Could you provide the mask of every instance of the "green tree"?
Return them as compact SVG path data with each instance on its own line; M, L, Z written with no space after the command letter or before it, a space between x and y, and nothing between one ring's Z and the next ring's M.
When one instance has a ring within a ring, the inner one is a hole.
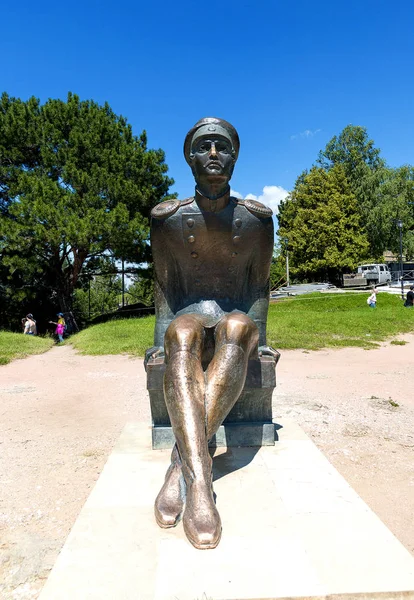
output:
M274 250L270 267L270 290L276 289L281 286L286 284L286 255L283 255L282 246L283 248L283 243L277 242L274 247Z
M10 275L22 279L22 288L40 290L42 285L55 295L60 311L71 312L73 295L83 269L92 261L110 251L116 257L139 263L148 260L150 253L148 242L149 211L156 203L168 197L168 188L174 182L166 174L168 169L163 150L148 150L145 130L137 137L125 118L114 113L108 104L101 106L91 100L82 101L70 92L66 101L50 99L43 106L33 97L26 102L3 94L0 101L0 256Z
M366 221L366 229L372 244L377 250L376 254L381 253L386 249L392 251L397 257L399 253L399 229L396 221L401 220L403 224L403 252L407 260L411 259L414 255L414 169L410 164L394 169L388 169L387 177L377 184L376 193L376 201L369 214Z
M122 285L120 276L116 274L109 274L107 275L90 275L90 281L81 288L75 290L74 295L74 306L76 313L80 318L82 324L95 317L104 314L116 311L119 307L119 303L121 295Z
M343 166L346 175L354 191L359 188L361 175L364 176L370 171L377 171L385 166L385 161L381 158L379 149L374 147L374 141L368 137L367 129L361 126L347 125L338 136L334 136L327 144L324 150L319 152L317 163L323 170L328 170L339 164Z
M361 225L356 198L347 179L344 167L338 163L328 170L314 167L308 174L302 174L296 183L294 190L280 206L278 237L288 239L290 269L293 275L301 279L339 281L343 272L354 269L369 253L369 244Z
M129 299L129 303L142 303L149 307L154 306L154 288L153 269L151 265L146 269L142 269L139 275L133 277L133 281L128 289Z
M348 125L339 135L333 137L319 154L317 164L327 171L331 169L336 165L342 165L344 171L357 200L357 209L360 215L360 221L366 233L370 246L370 254L373 259L382 260L382 256L385 250L391 250L395 252L399 245L399 231L395 224L396 219L400 218L404 221L407 231L404 237L405 247L408 254L413 253L412 240L412 224L413 178L413 167L405 166L398 169L392 169L387 166L385 161L380 155L380 150L376 148L373 140L369 138L366 128L358 126Z

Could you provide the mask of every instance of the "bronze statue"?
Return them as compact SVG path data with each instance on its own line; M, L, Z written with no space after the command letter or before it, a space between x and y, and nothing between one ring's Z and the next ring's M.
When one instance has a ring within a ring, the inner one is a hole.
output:
M184 530L191 543L200 549L217 547L221 536L221 520L214 501L212 482L212 462L207 445L237 400L244 386L249 358L262 354L278 357L278 353L266 345L266 326L269 297L269 273L274 241L272 211L257 201L231 198L229 183L239 151L239 136L231 124L218 118L203 118L191 129L185 139L184 154L196 180L195 196L182 201L170 200L155 206L152 211L151 240L155 271L155 296L156 316L155 347L147 352L146 360L155 356L165 356L164 396L176 441L164 484L155 501L155 516L159 527L174 527L182 515Z

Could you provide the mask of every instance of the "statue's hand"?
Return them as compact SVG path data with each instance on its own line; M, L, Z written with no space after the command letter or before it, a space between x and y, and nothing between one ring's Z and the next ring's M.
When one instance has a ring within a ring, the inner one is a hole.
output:
M145 351L144 364L145 371L149 360L152 359L159 357L163 357L165 356L163 347L153 346Z
M259 346L258 351L259 357L264 356L270 356L274 358L276 364L277 364L280 358L280 353L272 347L264 345L265 346Z

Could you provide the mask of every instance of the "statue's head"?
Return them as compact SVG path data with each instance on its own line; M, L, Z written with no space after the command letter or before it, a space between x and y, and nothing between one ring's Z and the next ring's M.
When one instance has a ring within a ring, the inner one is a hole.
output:
M211 192L211 195L218 195L227 189L238 155L240 143L237 132L231 124L224 120L211 117L200 119L186 136L184 146L184 154L187 162L190 166L198 186L205 193Z

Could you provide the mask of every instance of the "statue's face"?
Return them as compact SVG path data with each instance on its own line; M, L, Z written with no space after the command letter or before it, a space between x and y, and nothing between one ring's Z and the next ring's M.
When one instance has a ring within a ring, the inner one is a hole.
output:
M225 184L231 179L235 161L232 151L232 144L230 139L219 135L210 134L198 138L192 147L192 159L191 164L194 176L197 182L201 184Z

